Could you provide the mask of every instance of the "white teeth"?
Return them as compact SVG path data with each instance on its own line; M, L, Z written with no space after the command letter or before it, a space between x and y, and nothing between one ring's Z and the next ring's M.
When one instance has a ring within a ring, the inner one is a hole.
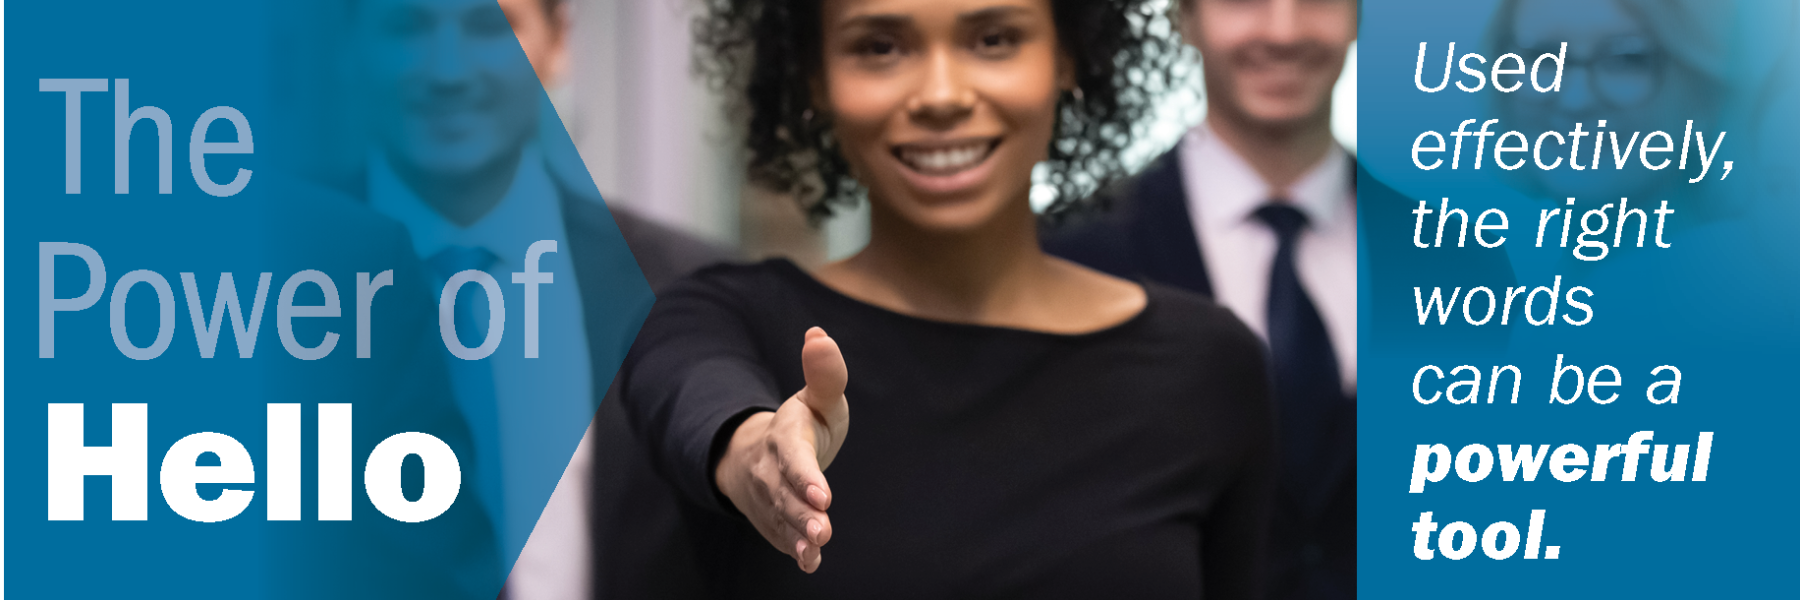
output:
M950 174L966 169L978 164L986 158L992 147L991 143L983 142L963 146L947 148L923 149L906 148L901 150L900 158L911 167L922 172L937 174Z

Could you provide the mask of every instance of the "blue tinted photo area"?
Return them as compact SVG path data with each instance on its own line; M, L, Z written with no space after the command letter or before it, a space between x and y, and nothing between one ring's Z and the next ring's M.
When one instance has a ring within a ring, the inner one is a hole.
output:
M586 172L549 165L581 164L502 8L491 2L359 0L312 5L212 2L153 7L121 2L89 7L42 5L15 11L7 96L17 108L9 128L8 280L17 297L9 302L12 420L7 429L11 591L23 597L495 598L571 459L653 296Z
M1800 75L1792 60L1797 15L1791 5L1774 2L1501 1L1473 4L1366 2L1359 41L1363 187L1376 180L1400 193L1393 203L1363 195L1362 322L1368 402L1359 413L1359 590L1379 597L1435 597L1450 589L1470 597L1636 595L1758 595L1782 588L1774 566L1789 554L1764 537L1795 529L1786 480L1774 477L1789 409L1777 401L1790 333L1796 247L1789 231L1798 189L1789 140L1800 128L1790 112ZM1755 531L1724 526L1727 516L1755 515ZM1645 577L1642 564L1670 565Z

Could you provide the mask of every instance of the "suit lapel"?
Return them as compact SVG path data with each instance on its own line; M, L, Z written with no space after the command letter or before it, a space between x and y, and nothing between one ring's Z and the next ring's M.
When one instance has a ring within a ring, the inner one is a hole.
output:
M1131 227L1138 261L1146 277L1210 297L1213 291L1188 209L1178 145L1152 162L1141 175L1135 191L1134 216Z

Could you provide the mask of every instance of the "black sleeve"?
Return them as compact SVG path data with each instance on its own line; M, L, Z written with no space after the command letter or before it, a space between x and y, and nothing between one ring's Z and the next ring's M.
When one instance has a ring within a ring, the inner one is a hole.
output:
M734 426L754 411L773 410L780 406L775 383L760 357L743 303L755 301L710 282L703 274L673 284L659 298L622 366L622 405L630 425L647 450L656 469L688 500L720 512L734 512L718 494L712 478L716 447L728 439L727 425Z
M1230 373L1229 383L1219 391L1227 394L1229 410L1234 421L1243 424L1242 457L1237 475L1223 490L1217 502L1204 519L1201 551L1204 597L1221 599L1262 598L1264 591L1269 522L1276 483L1276 425L1271 387L1264 358L1266 352L1258 339L1241 324L1234 323L1227 338L1232 341L1218 352L1223 372Z

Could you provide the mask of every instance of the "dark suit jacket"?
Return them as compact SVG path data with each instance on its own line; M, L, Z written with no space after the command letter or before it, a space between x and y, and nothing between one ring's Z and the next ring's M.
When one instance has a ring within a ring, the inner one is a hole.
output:
M591 595L596 598L700 598L693 543L687 535L686 514L674 488L655 471L647 454L628 425L617 396L616 366L598 362L607 352L619 352L632 341L617 330L597 328L597 324L617 321L619 316L599 313L607 303L598 301L619 277L629 275L612 248L601 245L615 227L652 292L700 267L731 258L727 252L681 232L646 219L620 207L603 203L588 181L569 181L586 173L568 176L552 167L573 264L580 288L593 368L597 407L592 426L588 510L591 547Z
M390 435L403 431L423 431L448 444L459 457L474 456L470 427L454 403L436 325L435 295L404 227L343 194L307 182L281 180L281 191L257 207L266 226L257 267L280 275L313 268L327 273L342 287L359 272L393 271L393 283L371 306L371 358L355 358L355 345L347 334L328 358L315 361L279 360L266 363L267 401L302 403L309 418L317 401L354 405L353 456L364 456ZM280 566L270 570L272 586L263 592L275 598L340 598L421 597L486 600L504 576L490 522L479 498L465 493L443 515L422 523L403 523L381 516L361 491L354 495L354 522L330 527L272 527L265 542ZM313 339L335 325L295 323L295 329L307 328L300 339ZM464 461L465 482L481 467ZM282 352L267 346L267 326L260 352ZM244 274L239 272L238 293L245 294ZM303 519L312 520L310 503Z
M1178 148L1158 157L1141 173L1102 192L1093 204L1100 208L1068 217L1063 223L1046 228L1043 245L1047 252L1128 279L1157 281L1211 296L1213 291L1188 210ZM1271 532L1269 598L1314 600L1356 597L1356 403L1350 402L1331 415L1330 438L1324 446L1333 450L1319 497L1303 497L1292 489L1278 491ZM1414 201L1376 181L1358 166L1350 186L1357 191L1363 247L1368 253L1369 281L1386 282L1448 272L1485 279L1479 285L1510 284L1515 278L1503 252L1475 247L1421 253L1411 246ZM1384 296L1371 307L1378 330L1428 342L1431 338L1475 335L1485 344L1505 344L1505 331L1498 329L1472 332L1458 329L1405 327L1410 305Z
M692 546L683 535L682 517L673 488L654 472L618 408L616 385L610 384L616 374L615 365L603 364L601 358L615 352L621 359L630 337L616 326L620 315L600 313L609 304L599 299L616 293L614 282L638 270L653 291L697 268L729 258L726 251L602 201L589 183L549 168L564 222L569 254L581 294L595 389L596 408L589 488L589 527L592 543L592 588L596 598L695 597L684 592L700 581L681 570L693 568ZM341 189L366 203L366 173L359 173L340 182ZM631 252L631 260L624 260L607 240L615 229Z

